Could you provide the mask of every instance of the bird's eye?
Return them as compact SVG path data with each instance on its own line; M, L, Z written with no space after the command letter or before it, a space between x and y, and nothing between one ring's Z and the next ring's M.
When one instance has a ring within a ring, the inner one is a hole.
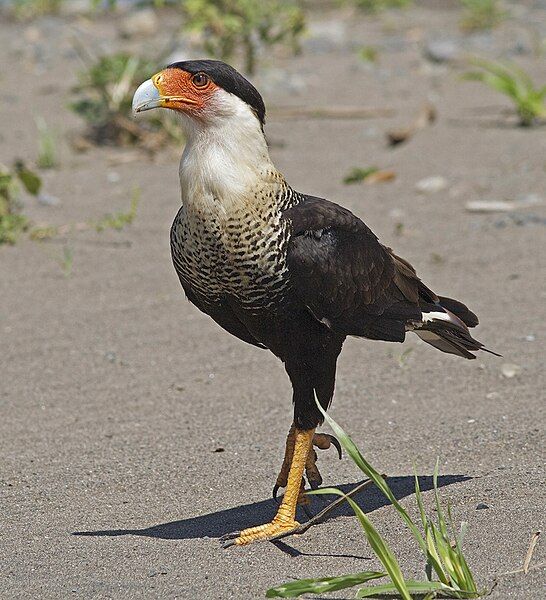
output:
M197 73L193 76L192 81L195 86L199 88L203 88L207 86L209 82L209 77L204 73L200 72L198 73Z

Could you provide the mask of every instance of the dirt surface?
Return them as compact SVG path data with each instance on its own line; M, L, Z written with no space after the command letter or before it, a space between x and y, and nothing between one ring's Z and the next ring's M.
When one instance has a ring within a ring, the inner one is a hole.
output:
M277 359L226 334L185 300L170 262L168 230L179 205L177 158L167 151L154 159L134 151L100 147L77 155L66 141L82 125L66 107L80 65L72 47L75 36L98 51L124 47L131 51L160 47L163 29L147 39L119 40L117 20L70 19L45 18L30 24L0 23L0 163L37 155L34 117L41 115L64 136L60 169L43 173L46 191L60 199L59 206L45 206L25 197L24 210L35 222L60 224L85 221L129 206L131 190L138 186L143 194L135 223L122 231L84 232L42 243L23 240L14 247L0 247L0 343L1 461L0 598L261 598L269 586L294 578L333 575L379 567L356 522L346 511L281 548L268 543L224 551L216 539L224 533L269 520L276 508L270 496L291 418L290 386ZM427 490L436 457L440 456L442 496L451 501L455 519L469 522L465 551L481 586L497 584L490 599L536 600L545 594L546 543L540 539L528 574L519 573L532 533L545 527L545 394L544 357L546 333L546 130L516 128L505 99L477 84L460 81L461 63L434 63L423 56L429 40L452 39L458 53L515 59L543 85L546 81L545 59L533 53L533 40L546 34L546 6L537 1L534 8L518 2L513 19L492 32L463 36L458 28L459 11L428 6L367 19L347 13L316 14L301 56L270 58L256 80L269 106L359 106L393 108L393 116L373 119L285 119L272 115L266 128L275 162L296 189L336 200L362 217L384 242L412 262L432 289L465 301L481 318L476 336L504 358L482 354L473 362L445 355L409 336L404 346L360 340L348 340L340 361L333 415L352 435L372 464L389 475L397 495L414 512L413 462ZM422 577L423 564L398 516L375 491L364 492L358 500L395 549L407 576ZM411 121L427 99L435 104L440 118L405 145L387 148L384 132ZM348 458L339 463L332 451L319 456L326 485L351 485L361 477ZM396 171L394 183L342 185L350 167L373 165ZM464 209L467 201L508 199L522 205L515 213L473 214ZM436 193L418 193L416 183L432 175L445 178L446 188ZM378 64L363 63L357 51L362 44L378 47ZM61 266L65 246L74 257L68 277ZM506 364L518 365L514 378L501 373Z

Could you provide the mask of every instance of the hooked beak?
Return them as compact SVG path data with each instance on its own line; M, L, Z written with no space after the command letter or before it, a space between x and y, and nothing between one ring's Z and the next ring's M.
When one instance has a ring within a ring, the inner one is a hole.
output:
M132 106L133 113L135 114L156 108L169 108L179 110L183 110L191 106L198 105L197 101L189 97L162 93L162 88L165 89L166 70L156 74L150 79L142 83L137 89L133 97Z
M132 106L132 110L134 114L142 112L156 108L165 106L165 98L160 93L153 80L154 79L149 79L141 84L137 89L133 97Z

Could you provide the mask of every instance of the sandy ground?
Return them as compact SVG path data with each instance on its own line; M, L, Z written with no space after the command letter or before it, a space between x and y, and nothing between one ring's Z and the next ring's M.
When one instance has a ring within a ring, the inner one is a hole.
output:
M97 218L107 212L127 209L131 190L139 185L143 196L135 223L121 232L81 233L47 243L26 241L0 249L0 342L1 461L0 598L261 598L268 587L296 577L333 575L379 567L356 522L347 511L281 548L269 543L222 551L217 538L228 531L267 521L276 509L270 496L291 418L289 382L275 357L232 338L185 301L169 259L168 229L179 204L176 158L165 152L154 161L135 152L103 148L75 155L63 141L61 168L44 174L46 191L62 200L55 208L25 198L25 210L36 222L65 223ZM455 11L438 9L431 6L375 19L318 17L303 55L293 59L280 58L257 78L269 105L375 106L393 108L394 117L369 120L269 120L267 131L275 161L295 188L332 199L355 210L388 245L415 264L424 280L434 289L467 302L482 318L476 336L505 357L482 355L473 363L442 354L410 337L403 346L350 340L341 357L333 415L354 437L371 463L389 475L397 494L414 513L413 462L428 490L434 462L440 455L442 495L452 503L455 519L469 522L465 551L481 586L497 584L490 599L536 600L545 594L546 545L540 540L528 575L508 573L521 567L532 533L545 527L545 384L546 140L544 128L518 129L503 115L504 99L478 85L460 81L461 69L425 60L422 49L427 40L451 35L463 52L516 59L544 84L546 77L545 59L532 55L528 32L546 23L546 10L518 8L518 18L493 33L461 37ZM0 24L0 160L36 156L35 116L42 115L67 138L81 124L65 107L80 64L70 48L75 34L95 48L117 48L116 22L45 19L31 25ZM358 500L399 555L406 576L420 577L424 567L406 529L376 491L364 492ZM386 148L384 131L410 120L428 98L439 110L439 121L396 150ZM464 209L468 200L527 200L533 194L537 204L517 212L523 219L504 214L471 214ZM398 177L390 184L344 186L341 180L352 166L391 167ZM349 460L337 461L332 451L319 457L326 485L351 485L361 477ZM435 175L445 177L448 189L430 195L416 192L416 182ZM379 65L363 65L354 49L362 43L378 45ZM73 272L65 278L59 265L64 245L73 251ZM123 42L131 50L159 43L153 39ZM513 379L501 375L504 363L522 367Z

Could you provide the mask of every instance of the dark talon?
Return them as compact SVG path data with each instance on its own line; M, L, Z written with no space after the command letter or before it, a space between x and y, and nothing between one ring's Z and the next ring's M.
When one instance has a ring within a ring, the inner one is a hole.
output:
M275 484L273 488L273 493L272 491L273 499L276 500L277 500L277 494L280 487L278 484Z
M328 434L326 434L330 440L333 445L334 445L338 452L338 456L341 461L342 458L342 447L340 443L335 436Z
M242 531L234 531L236 532L231 532L224 535L219 538L221 542L227 541L230 540L235 539L240 536L241 532Z
M314 481L308 478L309 484L312 490L315 490L319 488L322 482L323 481Z
M226 549L234 545L235 545L235 540L221 540L221 547L224 549Z

